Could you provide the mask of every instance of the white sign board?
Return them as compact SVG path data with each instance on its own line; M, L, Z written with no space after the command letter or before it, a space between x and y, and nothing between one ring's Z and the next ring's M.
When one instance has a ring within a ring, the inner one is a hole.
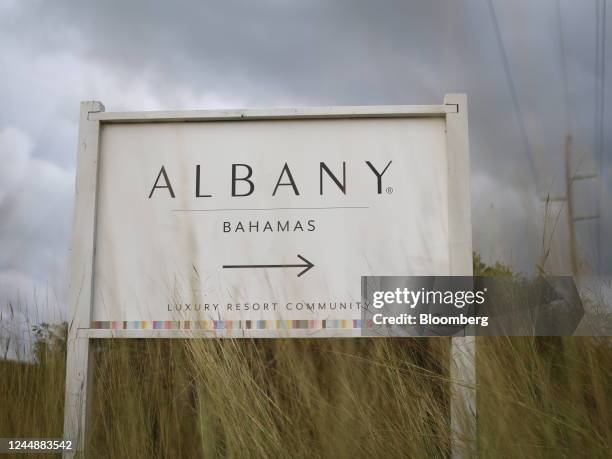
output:
M401 118L175 123L112 124L102 127L101 136L93 312L94 327L117 329L200 329L251 336L333 334L339 329L351 328L358 337L361 311L361 275L449 274L449 263L447 163L444 118Z
M99 102L83 103L80 129L71 290L72 294L67 390L67 403L81 410L80 425L66 424L69 431L82 427L89 337L314 337L361 336L361 275L471 275L471 236L466 97L450 94L441 105L280 109L275 110L107 113Z

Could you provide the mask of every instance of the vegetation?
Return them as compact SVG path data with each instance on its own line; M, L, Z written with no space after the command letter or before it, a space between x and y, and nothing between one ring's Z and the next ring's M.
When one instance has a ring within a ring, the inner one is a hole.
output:
M277 340L110 340L94 342L95 359L88 457L288 457L448 457L450 452L449 421L449 339L365 339ZM611 416L612 358L610 338L477 338L478 449L480 457L608 457L612 440ZM0 437L62 437L65 358L65 327L44 325L36 329L35 362L0 361ZM502 265L491 267L476 259L486 270L507 273Z

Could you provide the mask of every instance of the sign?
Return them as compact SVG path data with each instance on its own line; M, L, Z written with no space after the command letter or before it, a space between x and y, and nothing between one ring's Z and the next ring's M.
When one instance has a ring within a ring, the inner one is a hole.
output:
M396 275L449 272L448 198L445 120L441 117L411 118L391 118L266 120L254 122L220 121L215 122L112 124L102 126L98 186L98 202L92 321L94 329L129 330L203 330L230 336L296 336L360 334L361 302L360 276L381 273Z
M450 94L441 105L278 109L274 110L107 113L99 102L82 103L79 142L71 294L71 320L67 377L67 430L81 434L84 428L88 339L119 337L332 337L362 336L361 276L471 275L471 236L466 97Z

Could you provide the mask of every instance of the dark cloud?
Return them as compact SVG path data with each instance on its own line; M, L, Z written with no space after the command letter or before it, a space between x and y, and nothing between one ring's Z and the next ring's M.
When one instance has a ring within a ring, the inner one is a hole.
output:
M0 97L5 105L0 115L0 128L17 129L32 142L28 161L40 161L61 171L67 184L72 180L78 104L80 99L99 99L111 110L245 106L440 103L445 92L465 92L469 95L475 241L476 248L487 255L508 261L525 270L533 267L540 247L543 217L542 195L564 192L563 144L568 125L574 138L575 164L586 172L601 172L601 178L579 191L582 202L610 202L609 161L602 167L596 154L595 1L561 2L562 23L557 22L556 2L492 1L511 74L506 73L488 2L442 2L341 0L300 2L288 0L203 2L199 1L6 1L0 8L0 68ZM41 191L63 206L59 227L47 236L31 236L32 247L55 246L64 250L70 225L70 199L59 185ZM23 234L45 223L41 216L20 219L7 212L2 244L15 242L13 231ZM40 255L31 253L20 262L2 257L0 270L20 269L40 282L50 274L43 269L32 269L29 263ZM594 223L581 232L586 253L596 253ZM518 114L512 99L511 84L516 87ZM607 213L603 232L612 227ZM557 238L562 246L564 233L560 228ZM612 91L606 77L608 100ZM49 258L59 257L59 248Z
M563 148L566 108L562 85L559 39L554 2L502 2L496 7L501 34L512 70L536 170L530 171L511 98L486 0L458 6L457 2L355 1L314 2L272 1L179 2L121 1L92 2L76 1L28 2L4 22L9 32L19 36L32 53L42 55L67 51L93 63L130 85L135 81L145 81L159 99L169 104L174 100L166 95L178 87L190 88L195 92L211 92L257 105L300 104L381 104L438 102L445 92L467 92L470 96L472 124L479 127L472 134L475 158L487 171L495 169L501 180L526 172L539 178L544 188L559 168L549 165ZM579 9L570 4L565 7L565 36L568 76L573 91L593 92L593 25L576 30L573 10L581 11L583 22L592 5ZM573 116L580 120L592 118L593 94L580 112ZM500 172L496 161L499 156L512 157L512 164ZM590 53L577 52L581 43L586 43ZM579 139L590 151L592 138Z

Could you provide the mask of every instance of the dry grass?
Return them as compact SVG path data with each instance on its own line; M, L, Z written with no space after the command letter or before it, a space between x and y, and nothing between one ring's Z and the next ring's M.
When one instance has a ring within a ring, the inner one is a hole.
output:
M479 448L484 457L576 457L603 458L610 457L612 442L612 428L610 421L612 410L612 343L609 338L537 337L499 337L495 338L478 338L478 366Z
M99 349L96 384L91 446L96 456L123 457L342 457L405 455L445 456L448 450L446 378L441 364L448 359L448 339L399 341L391 340L356 339L352 340L256 340L126 341L104 342Z
M448 339L226 340L120 340L97 342L89 452L91 457L444 457L449 455L448 412ZM481 457L608 457L612 442L611 417L612 358L610 338L478 338L478 445ZM0 436L61 437L62 421L64 356L62 346L46 348L44 361L36 365L0 361Z

